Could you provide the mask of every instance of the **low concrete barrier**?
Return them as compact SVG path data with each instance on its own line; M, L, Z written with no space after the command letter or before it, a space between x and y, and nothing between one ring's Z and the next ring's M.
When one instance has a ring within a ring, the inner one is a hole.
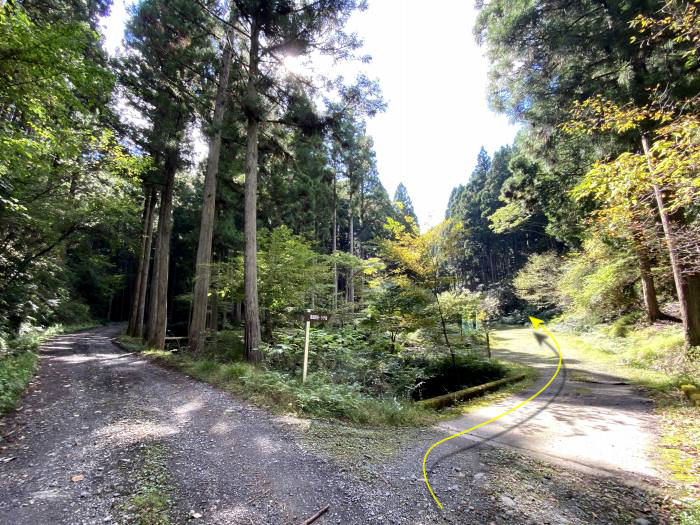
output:
M525 379L526 374L522 373L491 382L446 394L417 402L417 404L426 407L436 409L442 408L453 404L457 402L474 398L486 393L497 389L505 385Z

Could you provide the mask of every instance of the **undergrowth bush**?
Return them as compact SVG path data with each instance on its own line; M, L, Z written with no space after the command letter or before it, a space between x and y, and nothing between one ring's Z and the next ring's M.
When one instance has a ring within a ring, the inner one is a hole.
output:
M622 316L613 322L609 327L608 332L611 336L624 338L628 335L640 318L639 312L634 312Z
M162 364L173 367L201 380L214 384L231 392L271 408L299 414L325 418L337 418L361 424L386 425L399 425L420 424L430 421L434 416L427 410L397 399L372 397L362 392L358 385L333 383L328 374L321 372L310 373L306 384L302 384L299 377L286 372L265 369L242 362L223 363L210 359L196 358L192 355L148 350L145 354Z
M275 343L262 345L263 366L253 366L241 360L240 335L220 334L203 356L194 356L185 352L148 351L148 355L164 364L174 367L194 377L216 385L261 404L286 411L323 418L337 418L364 424L393 425L420 424L435 418L434 412L415 405L412 400L444 393L445 389L454 390L503 377L509 371L505 366L466 352L459 353L455 368L443 349L437 351L413 348L397 350L381 335L355 328L345 328L334 331L313 328L309 356L309 372L306 384L301 383L303 359L304 329L290 329L275 334ZM227 350L220 345L224 339L236 347ZM133 341L122 337L122 342L134 347Z
M503 377L506 372L505 368L467 351L460 352L455 367L446 352L414 348L393 351L387 338L354 328L331 331L316 329L312 330L309 354L309 369L323 374L329 384L338 385L349 385L365 394L381 397L387 396L407 399L429 397ZM303 359L304 330L290 330L280 335L276 344L262 346L266 369L282 371L295 376L300 376Z
M565 309L571 316L583 318L593 323L614 319L636 307L637 295L634 286L638 279L638 268L635 258L618 247L608 245L597 238L591 238L584 243L584 248L581 252L571 255L565 264L563 276L558 286L560 294L565 298Z
M15 407L19 398L34 374L37 362L37 355L33 352L24 352L17 355L7 355L0 360L0 415L7 413Z

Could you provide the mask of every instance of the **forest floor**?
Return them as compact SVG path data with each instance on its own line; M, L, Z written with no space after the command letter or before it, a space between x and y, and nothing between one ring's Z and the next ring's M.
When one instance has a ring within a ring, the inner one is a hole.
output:
M315 523L363 524L368 523L578 523L667 523L670 502L664 502L665 483L652 476L612 476L598 469L585 469L510 447L477 446L455 438L430 454L430 477L445 510L437 509L422 480L421 461L427 447L446 435L444 429L375 429L271 415L212 387L118 349L110 341L124 327L112 326L58 337L42 345L39 371L18 410L0 421L0 524L122 523L300 524L328 504L330 510Z

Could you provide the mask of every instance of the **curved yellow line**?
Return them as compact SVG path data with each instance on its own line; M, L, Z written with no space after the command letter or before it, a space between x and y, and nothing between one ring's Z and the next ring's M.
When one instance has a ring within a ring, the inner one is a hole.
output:
M558 365L554 374L547 383L537 392L526 400L516 406L493 418L468 429L457 433L441 440L433 444L427 451L423 459L422 469L425 482L432 496L439 507L443 509L442 505L436 496L431 487L428 480L426 470L426 463L429 453L437 446L454 438L479 428L500 418L518 409L540 395L545 389L549 387L558 374L560 370L562 362L562 355L561 350L557 342L550 332L544 326L540 325L543 329L551 338L554 342L558 351L559 357Z

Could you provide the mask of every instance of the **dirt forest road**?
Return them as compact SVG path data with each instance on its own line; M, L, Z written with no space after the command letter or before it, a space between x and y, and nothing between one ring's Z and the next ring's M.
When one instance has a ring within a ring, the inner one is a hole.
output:
M662 477L653 461L658 423L651 400L646 398L634 387L616 377L596 369L568 348L563 347L563 366L554 381L541 395L516 411L472 432L464 438L482 442L487 439L493 445L504 445L527 451L549 460L574 463L580 466L609 471L617 475L638 478L655 478ZM499 415L528 398L543 387L555 372L558 359L555 347L546 337L537 345L531 329L520 328L499 331L495 339L494 357L524 364L538 369L539 377L533 386L513 397L451 420L443 422L440 426L450 433L469 428Z
M17 412L0 420L0 523L11 525L121 523L138 523L133 504L145 484L159 482L166 487L171 523L240 524L300 524L328 504L329 510L315 524L407 523L414 524L451 523L630 523L645 524L666 522L659 492L649 485L636 486L612 477L552 464L509 449L482 446L465 448L465 442L445 445L431 469L431 479L446 510L436 508L422 481L420 462L427 447L444 434L431 429L381 430L349 429L342 424L302 421L270 415L209 386L151 364L137 356L122 352L109 341L123 328L112 326L55 338L42 347L40 371ZM164 462L157 475L143 470L154 454Z

